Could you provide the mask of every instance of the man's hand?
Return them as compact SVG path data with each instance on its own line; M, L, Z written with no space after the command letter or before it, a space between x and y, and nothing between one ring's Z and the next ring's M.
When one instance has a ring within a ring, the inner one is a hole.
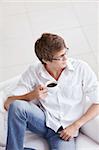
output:
M13 101L12 97L9 97L4 103L4 109L7 110L8 110L10 105Z
M61 138L66 141L70 140L72 137L73 139L73 137L75 133L78 129L78 128L75 124L71 124L71 125L67 127L61 131L59 133Z
M28 100L30 101L34 99L38 99L37 100L41 99L45 99L47 95L47 88L43 85L38 85L35 89L26 95Z

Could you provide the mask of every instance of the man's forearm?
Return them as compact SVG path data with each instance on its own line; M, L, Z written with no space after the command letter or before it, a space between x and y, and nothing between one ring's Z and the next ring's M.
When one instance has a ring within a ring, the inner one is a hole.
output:
M31 96L31 92L23 95L15 96L9 96L5 102L4 105L4 107L7 111L9 107L9 106L13 101L17 100L21 100L22 102L22 100L27 101L29 101L35 99L35 95L33 91L32 92L32 99L31 98L30 94Z
M74 123L77 127L78 129L90 120L94 118L95 116L99 115L99 104L92 104L84 115Z
M11 101L18 100L27 100L27 95L26 94L24 95L14 96L10 96L6 99Z
M23 95L14 96L10 96L6 99L12 101L17 100L21 100L30 101L30 97L29 96L31 92L28 93ZM32 99L35 99L35 95L33 95L33 90L32 92Z

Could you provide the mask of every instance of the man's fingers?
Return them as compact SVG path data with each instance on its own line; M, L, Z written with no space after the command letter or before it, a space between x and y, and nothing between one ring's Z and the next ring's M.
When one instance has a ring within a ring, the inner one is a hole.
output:
M42 84L40 84L39 87L44 89L45 87L46 89L46 86Z
M42 89L44 90L41 92L46 93L49 91L47 89Z
M61 138L66 141L69 141L71 137L70 135L63 134L59 136L61 137Z

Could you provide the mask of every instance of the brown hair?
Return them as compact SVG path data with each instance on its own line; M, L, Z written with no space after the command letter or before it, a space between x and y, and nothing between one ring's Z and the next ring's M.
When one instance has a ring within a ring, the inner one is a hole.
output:
M48 61L52 61L54 53L55 53L65 48L66 48L65 42L64 42L63 38L55 34L47 33L43 33L39 39L35 42L35 47L34 45L35 52L39 60L43 63L44 63L43 60Z

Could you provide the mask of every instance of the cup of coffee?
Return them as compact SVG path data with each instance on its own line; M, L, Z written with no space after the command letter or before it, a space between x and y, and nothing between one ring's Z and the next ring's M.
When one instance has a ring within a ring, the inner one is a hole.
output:
M56 93L57 89L58 89L57 82L53 81L47 81L46 84L45 84L48 90L48 93L51 94Z
M53 87L57 86L57 82L53 81L49 81L46 83L46 87L52 88Z

